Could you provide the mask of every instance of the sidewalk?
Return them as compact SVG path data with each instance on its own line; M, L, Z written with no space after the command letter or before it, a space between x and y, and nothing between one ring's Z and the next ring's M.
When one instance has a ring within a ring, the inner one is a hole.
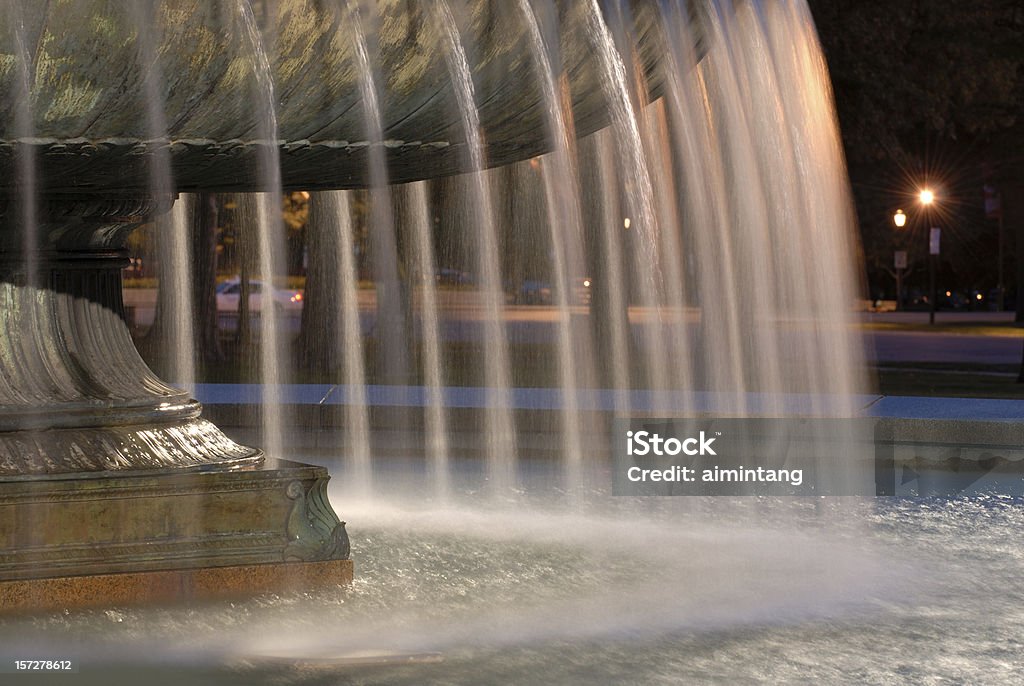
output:
M984 323L1000 325L1011 324L1014 320L1015 312L973 311L937 311L936 316L936 324L959 323ZM857 314L861 320L867 322L889 323L928 324L930 314L926 311L903 311L901 312L862 312Z
M857 312L856 320L862 328L869 330L897 330L952 333L978 334L1024 338L1024 325L1014 324L1015 312L963 311L941 311L936 313L934 325L929 324L929 312L914 312Z

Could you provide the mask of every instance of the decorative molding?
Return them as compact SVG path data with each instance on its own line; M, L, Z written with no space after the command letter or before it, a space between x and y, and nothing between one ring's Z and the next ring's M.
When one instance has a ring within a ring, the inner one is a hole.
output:
M329 503L327 492L328 478L318 478L307 491L301 481L293 481L287 486L286 495L294 501L288 516L286 530L289 541L284 550L284 561L294 560L307 562L333 559L348 559L350 552L350 543L344 522L339 520Z
M6 478L0 479L0 506L28 503L72 503L80 501L116 500L130 496L140 498L265 491L278 492L287 483L297 478L291 470L279 475L266 473L274 469L266 465L276 461L263 459L218 463L193 469L177 467L162 469L145 469L118 473L104 472L80 473L18 479ZM91 482L102 482L102 488L81 488ZM296 468L321 469L298 463L290 463ZM197 476L217 478L196 479Z
M166 542L150 541L97 545L55 545L24 550L0 551L0 578L23 578L52 575L63 570L73 570L79 573L95 573L125 570L197 566L234 564L241 560L254 563L279 561L281 546L281 536L275 532L259 532L255 534L222 534Z
M262 459L262 453L258 450L236 444L209 421L196 418L177 422L141 425L31 430L0 432L0 480L20 480L17 478L103 472L105 476L142 471L223 465L258 464Z
M75 475L65 478L0 482L0 580L151 570L214 567L229 565L346 559L349 551L348 535L326 500L327 475L322 467L271 459L262 464L234 469L219 467L196 472L174 469L155 474L141 471L133 475L95 476Z

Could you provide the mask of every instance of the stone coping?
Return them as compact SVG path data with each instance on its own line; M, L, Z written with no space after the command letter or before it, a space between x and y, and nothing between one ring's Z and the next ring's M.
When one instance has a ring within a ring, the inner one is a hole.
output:
M668 413L683 411L711 412L724 411L741 404L754 413L777 407L788 413L798 414L822 407L839 406L842 399L834 396L805 394L730 394L724 393L636 390L621 392L607 389L585 389L577 392L579 410L614 412L618 406L625 404L640 412L662 411ZM862 394L854 396L848 405L859 409L857 416L931 420L955 420L1024 421L1024 400L944 397L887 396ZM349 404L349 388L344 385L314 384L283 384L278 388L283 404L333 406ZM194 389L195 397L206 406L261 404L265 386L260 384L197 384ZM366 395L369 406L400 407L423 407L428 403L429 389L423 386L367 385ZM515 410L558 410L561 406L561 390L553 388L512 388L508 395L508 405ZM481 387L450 387L443 388L442 397L446 407L472 409L488 407L488 389Z

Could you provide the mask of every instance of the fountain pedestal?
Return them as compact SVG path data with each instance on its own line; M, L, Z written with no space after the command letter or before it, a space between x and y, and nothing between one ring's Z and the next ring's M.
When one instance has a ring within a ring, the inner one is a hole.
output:
M168 205L136 199L89 201L67 198L39 206L39 232L28 239L8 211L0 251L0 310L6 319L0 333L0 609L46 608L227 595L344 583L352 574L347 535L326 497L327 472L323 468L265 458L261 451L236 444L201 416L201 404L157 378L138 355L123 317L121 270L128 261L121 247L131 228Z

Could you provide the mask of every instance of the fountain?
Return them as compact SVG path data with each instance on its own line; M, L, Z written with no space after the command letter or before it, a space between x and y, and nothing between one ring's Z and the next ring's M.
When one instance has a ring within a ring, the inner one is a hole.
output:
M7 1L0 18L0 610L34 610L28 619L0 615L0 675L23 658L67 660L85 683L223 683L341 681L486 683L521 682L835 681L838 673L881 682L898 672L921 682L955 661L967 680L1013 678L1020 625L1019 555L1004 544L1021 529L1019 500L865 502L834 499L610 497L612 417L851 417L874 402L848 312L855 291L853 226L828 77L803 0L375 0L165 0L149 3ZM282 272L276 197L284 189L310 191L310 256L304 314L326 312L324 385L291 386L287 331L275 315L259 317L261 381L242 402L259 406L257 427L216 427L193 396L214 397L194 376L188 306L188 197L209 191L248 194L256 270L267 283ZM154 218L175 258L161 280L177 342L172 384L159 379L139 357L123 317L122 270L128 233ZM365 334L350 189L369 189L376 328ZM549 283L550 302L540 306L508 304L524 280ZM895 492L911 446L891 444L882 492ZM304 391L314 392L315 428L291 425ZM864 479L859 464L823 463L844 485ZM1019 431L1002 425L987 435L1003 447L1020 443ZM447 289L433 277L445 267L474 277ZM831 448L846 429L836 424L811 442ZM185 599L211 601L138 608L131 603ZM369 338L381 359L370 368L363 354ZM241 593L263 593L256 599L211 602ZM334 507L353 521L351 540ZM45 614L85 604L99 609ZM586 278L586 301L573 291Z
M186 340L174 368L182 389L158 379L138 356L123 319L121 281L126 239L133 227L167 213L183 191L256 191L259 269L265 280L280 272L275 193L283 189L374 188L375 262L383 301L400 297L387 184L493 167L540 154L558 137L557 173L569 172L564 116L553 105L555 79L549 60L533 60L545 43L530 3L507 7L487 3L403 5L394 2L168 3L120 8L91 0L54 5L7 2L0 42L5 61L0 138L2 302L5 319L0 366L0 550L0 585L7 606L45 606L88 595L113 601L197 595L351 579L347 534L326 499L326 470L283 460L279 390L287 353L274 316L260 317L265 453L235 443L204 417L187 389L194 381ZM489 461L491 478L499 492L512 486L515 453L496 238L488 227L478 243L478 272L486 281ZM585 135L605 125L604 99L588 53L595 40L603 19L596 3L562 3L548 19L559 49L576 135ZM655 2L634 9L637 57L653 92L663 77L655 66L665 38ZM175 326L185 336L191 327L187 277L179 268L169 302L179 302ZM402 370L401 325L385 321L389 369ZM169 226L176 255L185 255L184 204L178 203ZM483 228L493 221L488 192L479 180L471 200ZM354 479L370 487L366 440ZM346 357L355 386L362 386L359 354ZM434 412L435 452L444 450L442 419ZM570 333L562 328L562 361L571 361ZM566 258L561 257L560 291L565 312ZM569 433L579 470L579 427ZM358 351L359 341L348 339L345 352ZM343 199L324 211L345 212Z

